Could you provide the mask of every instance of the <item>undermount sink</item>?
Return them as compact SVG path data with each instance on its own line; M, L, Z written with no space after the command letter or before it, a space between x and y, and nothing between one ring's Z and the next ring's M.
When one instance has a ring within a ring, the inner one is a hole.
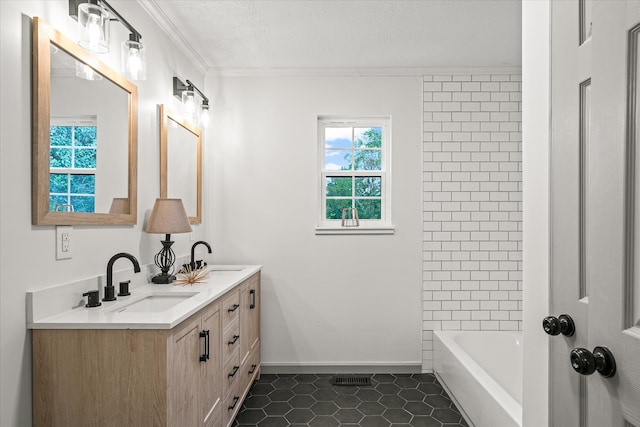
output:
M113 311L118 312L143 313L160 312L165 311L182 302L198 294L194 292L195 293L163 294L152 294L119 308L114 309Z
M236 273L243 270L245 268L243 267L218 267L214 266L209 269L209 273L213 275L235 274Z

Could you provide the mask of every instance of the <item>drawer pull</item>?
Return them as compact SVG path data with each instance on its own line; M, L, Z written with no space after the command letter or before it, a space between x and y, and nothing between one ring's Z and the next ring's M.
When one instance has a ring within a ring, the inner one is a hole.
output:
M232 345L236 343L238 340L240 336L238 335L233 335L233 336L232 340L228 341L228 345Z
M252 363L251 368L248 372L249 375L254 373L256 371L257 365Z
M200 355L200 359L199 357L200 362L206 362L210 357L210 337L209 330L205 330L207 331L200 331L199 336L200 338L204 338L205 339L204 346L205 347L204 354Z
M239 366L234 366L233 370L228 374L228 377L234 377L239 369Z
M255 289L251 289L250 292L250 296L251 294L252 301L249 308L251 309L255 309L256 303L256 291Z
M237 310L240 306L239 304L234 304L226 311L231 312L233 312Z
M229 406L228 405L228 410L233 410L236 406L240 398L239 396L234 396L233 400L233 404Z

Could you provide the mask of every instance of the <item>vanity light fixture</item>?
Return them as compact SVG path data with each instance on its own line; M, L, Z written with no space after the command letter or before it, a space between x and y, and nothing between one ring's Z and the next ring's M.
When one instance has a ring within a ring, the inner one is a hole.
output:
M121 65L123 75L132 80L146 80L146 54L144 46L141 42L142 35L130 24L108 3L104 0L69 0L69 15L78 21L78 44L91 52L100 53L105 53L109 52L110 21L115 20L119 22L130 32L129 39L123 42L121 46Z
M182 114L188 120L194 123L198 121L201 126L205 128L208 127L210 120L210 111L209 100L191 81L187 80L185 85L179 78L174 76L173 79L173 95L182 101ZM202 98L202 103L199 112L196 100L196 93Z
M158 254L154 257L155 264L162 272L152 278L152 283L165 284L171 283L176 279L173 274L175 259L175 254L171 247L173 243L170 234L175 233L186 233L192 231L186 211L183 204L182 199L157 198L145 228L145 232L150 233L165 234L165 240L161 241L163 247Z

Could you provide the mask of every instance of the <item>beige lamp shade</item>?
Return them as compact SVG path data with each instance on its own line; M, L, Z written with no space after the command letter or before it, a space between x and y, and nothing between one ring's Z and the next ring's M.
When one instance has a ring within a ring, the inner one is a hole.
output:
M192 229L186 211L183 204L182 199L168 199L158 198L156 200L145 229L147 233L168 234L192 232Z
M111 214L130 214L129 203L129 198L113 198L111 206L109 212Z

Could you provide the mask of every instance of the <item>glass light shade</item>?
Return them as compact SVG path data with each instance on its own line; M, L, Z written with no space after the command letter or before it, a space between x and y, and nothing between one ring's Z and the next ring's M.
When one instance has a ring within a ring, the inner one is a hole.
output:
M107 9L95 4L87 3L83 3L78 6L78 44L89 51L97 53L107 53L109 50L110 24L109 13Z
M201 107L200 118L200 123L202 127L206 128L209 126L210 120L210 112L209 105L204 103Z
M86 80L95 81L99 81L103 79L102 75L97 72L87 65L77 60L75 65L76 71L76 76Z
M192 90L186 90L182 92L182 113L185 118L190 122L195 123L196 113L196 105L195 92Z
M144 46L140 41L128 40L122 43L121 52L121 56L122 72L124 76L132 80L146 80L146 51Z

